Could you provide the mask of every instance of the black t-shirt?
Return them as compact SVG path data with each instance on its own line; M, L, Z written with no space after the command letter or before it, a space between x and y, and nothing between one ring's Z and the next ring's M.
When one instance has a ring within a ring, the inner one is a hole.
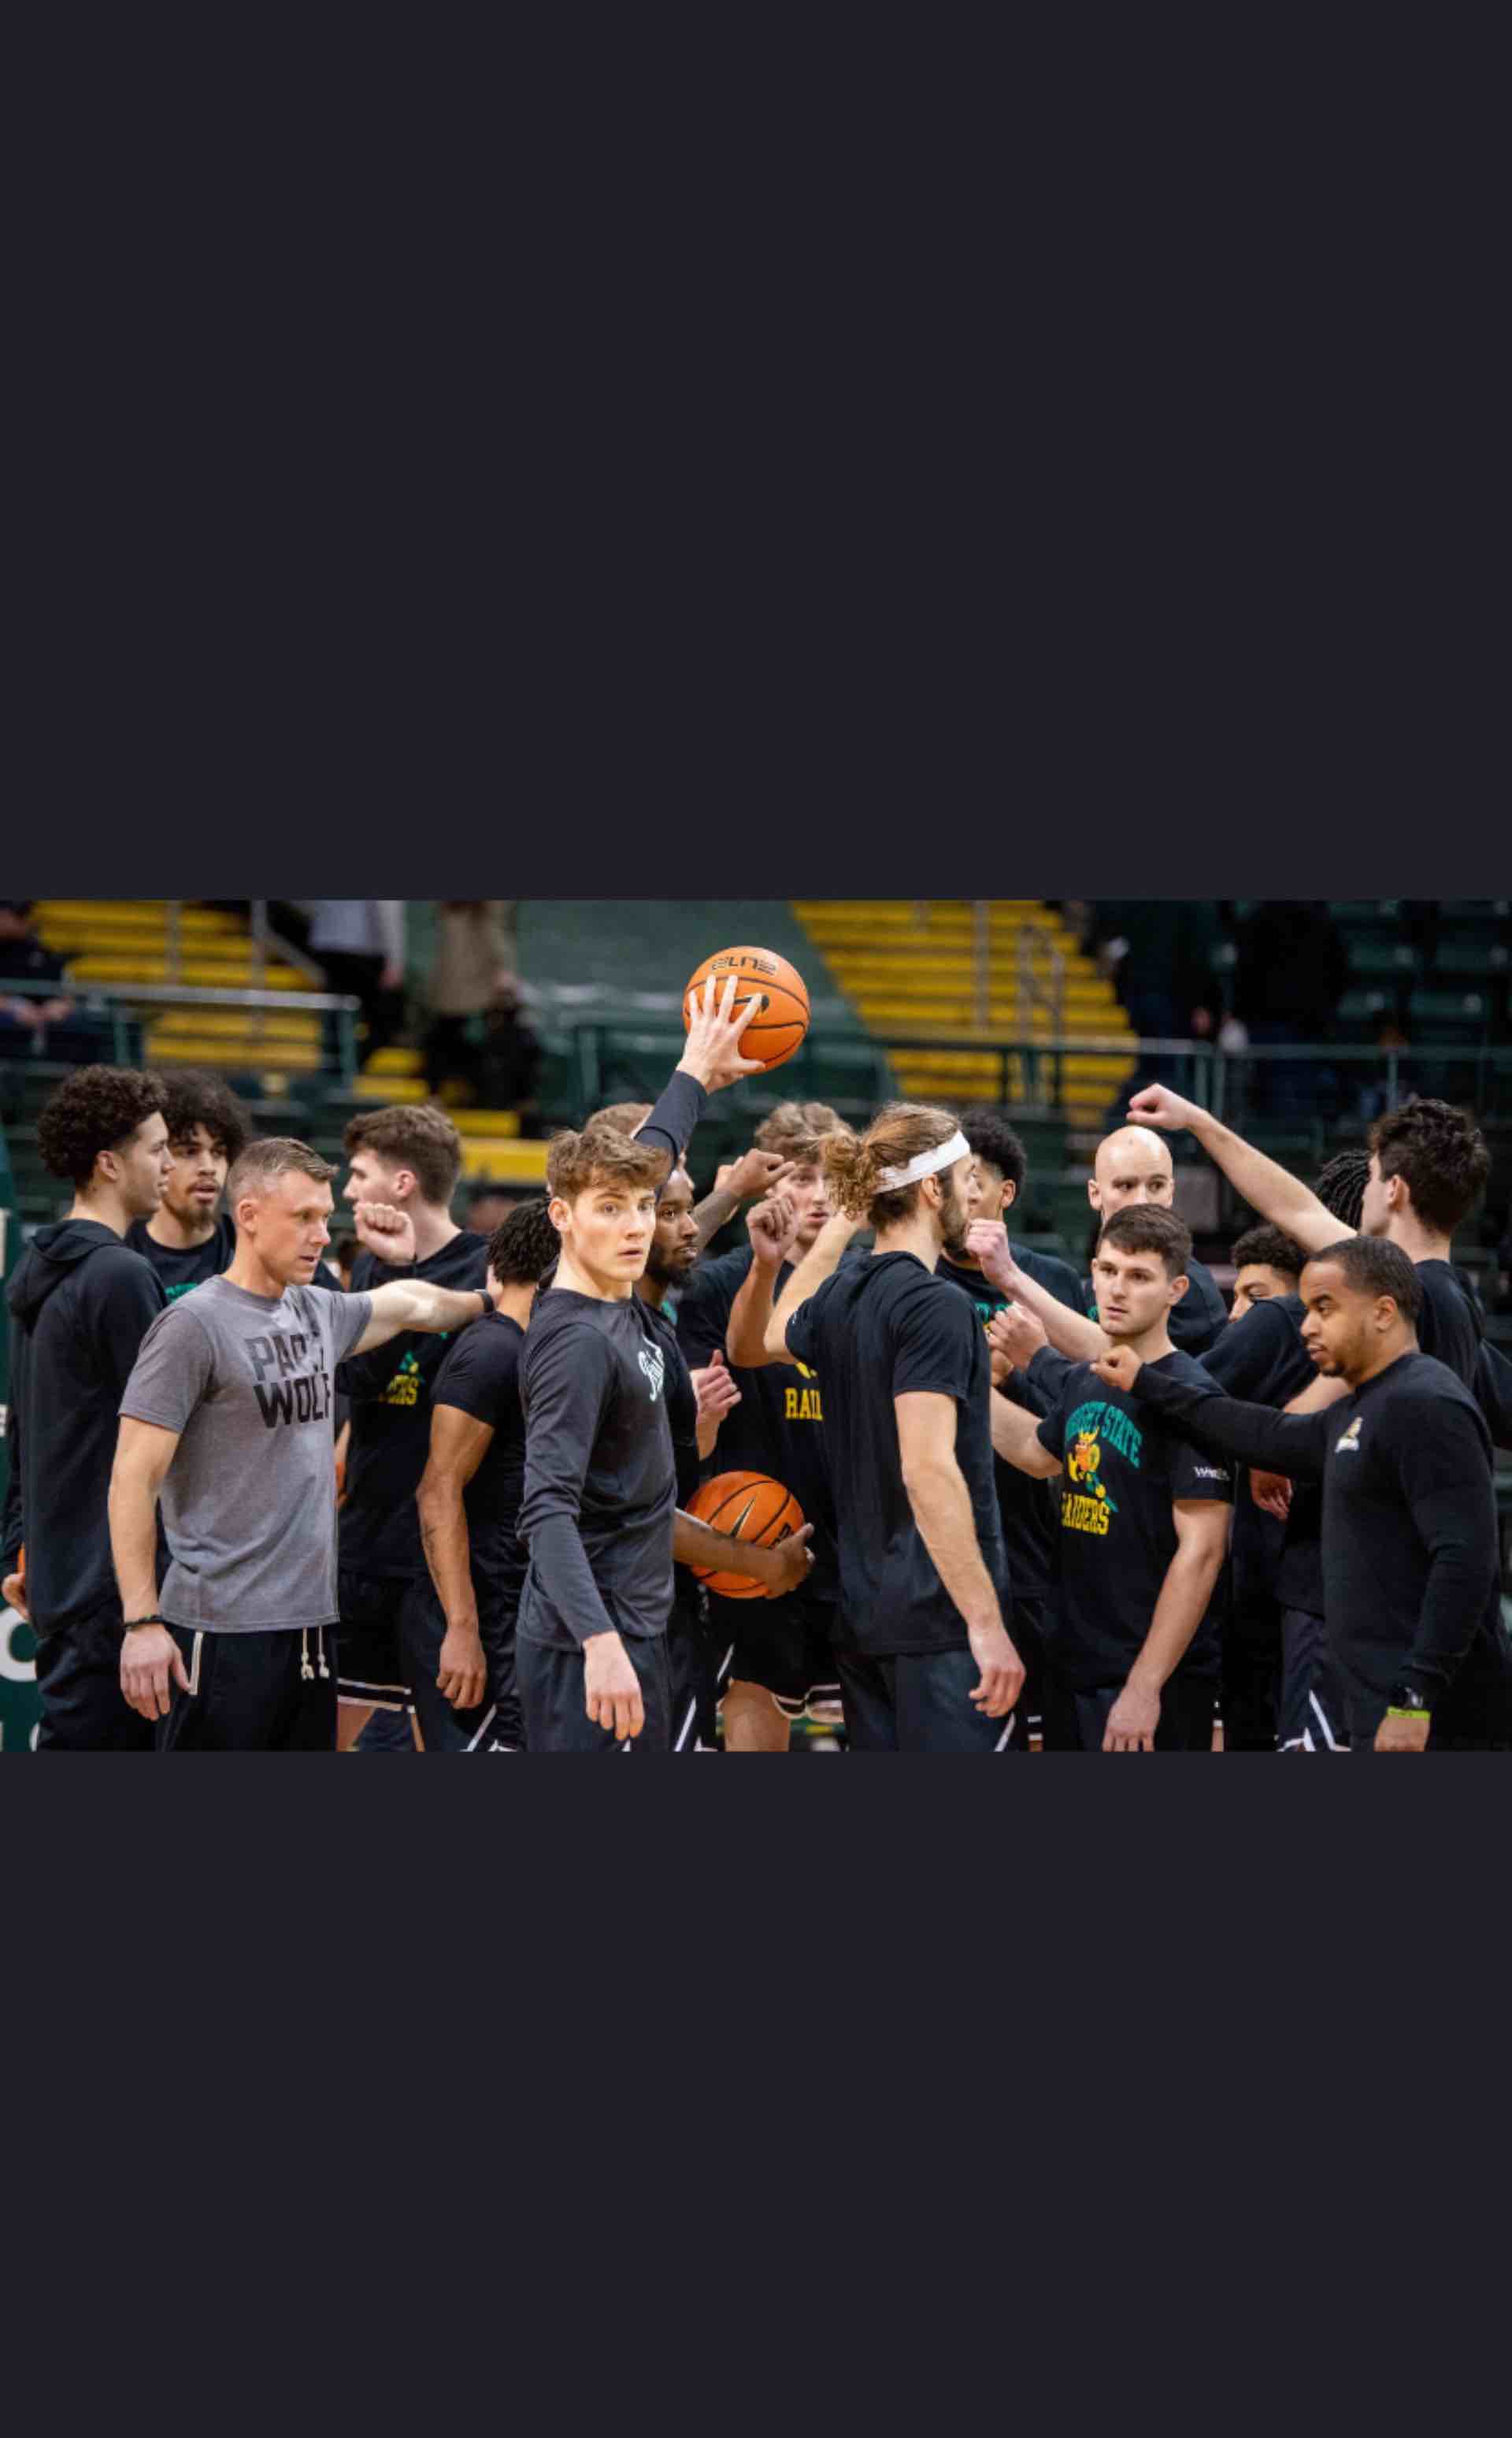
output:
M752 1369L730 1365L742 1400L723 1420L713 1450L701 1468L706 1477L744 1469L766 1474L788 1489L815 1531L810 1546L816 1561L804 1589L807 1596L834 1602L839 1591L833 1489L826 1457L822 1390L812 1368L779 1362ZM750 1270L753 1257L749 1245L695 1266L679 1292L677 1338L689 1366L706 1366L715 1349L724 1350L735 1298ZM792 1263L782 1264L772 1292L775 1303L792 1275Z
M1435 1257L1414 1264L1425 1298L1416 1331L1421 1352L1445 1364L1467 1387L1473 1387L1479 1349L1484 1331L1484 1318L1472 1295L1450 1263Z
M1299 1334L1303 1307L1299 1297L1292 1295L1263 1299L1226 1326L1203 1359L1203 1367L1230 1396L1279 1409L1318 1376ZM1255 1505L1247 1467L1237 1468L1234 1527L1231 1547L1235 1591L1240 1597L1257 1592L1281 1599L1281 1577L1286 1550L1292 1545L1289 1526ZM1301 1484L1293 1488L1292 1510L1295 1515L1300 1499L1310 1522L1312 1563L1320 1567L1317 1542L1320 1515L1315 1489L1303 1500ZM1300 1529L1296 1545L1299 1552L1307 1546ZM1293 1599L1287 1605L1306 1607L1306 1600Z
M1209 1270L1194 1258L1187 1263L1188 1285L1186 1295L1172 1310L1167 1326L1174 1350L1200 1359L1228 1325L1227 1305ZM1094 1283L1090 1276L1081 1283L1086 1316L1096 1320L1098 1314Z
M588 1637L607 1630L645 1639L665 1634L674 1591L673 1521L677 1492L677 1462L667 1400L670 1327L635 1295L607 1301L556 1286L539 1293L526 1340L521 1381L526 1421L526 1467L519 1528L530 1560L516 1629L523 1639L575 1652Z
M1232 1469L1153 1421L1150 1408L1104 1384L1089 1364L1076 1364L1065 1375L1056 1408L1039 1425L1040 1443L1062 1459L1059 1608L1049 1637L1057 1673L1076 1690L1123 1684L1147 1637L1165 1576L1179 1546L1172 1507L1176 1500L1233 1501ZM1185 1680L1217 1674L1220 1640L1216 1604L1212 1604L1174 1672ZM1211 1386L1201 1364L1175 1351L1144 1369Z
M1413 1351L1341 1401L1312 1416L1288 1416L1223 1398L1205 1378L1169 1382L1139 1375L1135 1398L1147 1414L1165 1413L1204 1445L1250 1462L1323 1483L1326 1616L1329 1651L1345 1679L1352 1740L1373 1734L1396 1681L1404 1676L1428 1697L1446 1730L1456 1719L1472 1733L1480 1716L1505 1710L1506 1648L1500 1619L1499 1558L1491 1450L1486 1424L1469 1391L1436 1359Z
M993 1455L994 1479L1014 1601L1044 1597L1052 1579L1060 1501L1058 1485L1030 1476ZM1014 1256L1024 1271L1074 1312L1082 1309L1080 1285L1072 1266L1055 1258L1022 1249ZM969 1269L941 1256L936 1273L966 1292L985 1331L994 1315L1011 1301L979 1269ZM1015 1370L1000 1392L1011 1401L1034 1413L1043 1410Z
M525 1435L519 1379L526 1333L516 1319L496 1311L466 1328L451 1342L431 1387L431 1405L450 1405L491 1427L494 1434L463 1494L472 1566L493 1589L518 1596L524 1580L526 1556L517 1530L524 1480Z
M956 1404L955 1456L969 1493L978 1545L1008 1620L1010 1580L993 1478L990 1411L990 1368L986 1337L960 1289L931 1273L912 1253L898 1251L842 1263L789 1319L785 1337L791 1354L817 1372L824 1399L826 1444L835 1497L843 1644L873 1657L967 1648L966 1624L941 1581L915 1521L903 1478L894 1400L900 1394L929 1391L952 1397Z
M346 1470L346 1498L338 1522L341 1567L378 1577L424 1577L428 1570L421 1542L415 1494L429 1457L431 1387L448 1355L452 1334L406 1332L368 1354L348 1358L337 1370L337 1387L351 1398L351 1434ZM354 1263L353 1291L368 1292L395 1280L423 1280L455 1290L486 1286L487 1237L463 1228L435 1253L409 1268L390 1265L364 1249Z

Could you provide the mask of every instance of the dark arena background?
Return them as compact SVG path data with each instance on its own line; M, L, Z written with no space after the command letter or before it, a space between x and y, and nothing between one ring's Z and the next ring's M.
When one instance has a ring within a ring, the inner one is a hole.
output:
M215 1074L238 1097L253 1135L296 1137L337 1165L331 1262L351 1231L343 1136L363 1111L432 1101L455 1122L463 1151L451 1217L484 1235L543 1188L550 1138L607 1105L654 1103L684 1051L684 985L707 957L731 944L754 944L795 967L809 994L807 1037L783 1065L712 1094L688 1157L694 1196L706 1196L780 1104L821 1103L858 1134L889 1100L996 1112L1019 1139L1029 1165L1007 1223L1014 1251L1051 1258L1086 1280L1097 1228L1087 1191L1097 1151L1143 1086L1166 1085L1310 1184L1339 1151L1365 1147L1372 1123L1416 1094L1472 1114L1490 1157L1484 1190L1454 1230L1451 1258L1488 1347L1512 1360L1512 909L1507 901L1076 901L854 900L185 901L77 899L62 894L0 908L0 1269L8 1282L32 1236L68 1210L68 1187L43 1165L36 1121L58 1084L85 1063ZM1259 1219L1189 1133L1171 1133L1175 1209L1225 1302L1235 1286L1234 1246ZM9 1604L0 1607L0 1750L29 1750L40 1720L32 1626ZM1512 1620L1512 1454L1495 1455L1504 1617ZM790 1750L844 1750L844 1723L823 1713L795 1720ZM404 1714L376 1710L354 1750L413 1750ZM703 1248L709 1263L747 1245L746 1210L736 1210ZM0 1412L11 1395L10 1319L0 1351Z

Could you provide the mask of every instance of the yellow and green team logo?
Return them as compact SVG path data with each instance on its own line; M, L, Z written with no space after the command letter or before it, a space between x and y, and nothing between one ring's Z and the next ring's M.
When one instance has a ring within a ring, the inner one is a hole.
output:
M1062 1522L1067 1528L1105 1536L1109 1528L1109 1518L1118 1510L1102 1482L1097 1478L1102 1452L1096 1432L1084 1430L1078 1432L1064 1453L1064 1471L1070 1487L1063 1493Z
M420 1366L414 1352L407 1352L386 1387L383 1403L392 1406L413 1406L418 1399L421 1378Z

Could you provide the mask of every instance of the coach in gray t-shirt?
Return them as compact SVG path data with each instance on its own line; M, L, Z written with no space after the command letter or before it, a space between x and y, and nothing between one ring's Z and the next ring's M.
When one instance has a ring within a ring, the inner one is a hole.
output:
M254 1141L232 1167L225 1196L237 1228L237 1256L224 1273L167 1308L148 1332L126 1387L109 1505L113 1551L123 1605L122 1690L132 1706L157 1722L159 1749L334 1749L337 1670L325 1636L338 1616L333 1384L337 1363L408 1330L448 1333L463 1328L492 1303L480 1290L451 1291L423 1281L395 1280L366 1294L334 1294L309 1284L328 1233L333 1167L291 1138ZM402 1267L416 1258L411 1220L389 1205L357 1205L358 1237L387 1263ZM159 1497L171 1558L160 1599L156 1584L155 1507Z
M374 1297L290 1284L277 1299L252 1292L219 1275L163 1311L144 1338L119 1411L177 1435L178 1448L161 1484L161 1509L172 1558L158 1603L168 1623L238 1634L321 1627L337 1621L333 1374L369 1325Z

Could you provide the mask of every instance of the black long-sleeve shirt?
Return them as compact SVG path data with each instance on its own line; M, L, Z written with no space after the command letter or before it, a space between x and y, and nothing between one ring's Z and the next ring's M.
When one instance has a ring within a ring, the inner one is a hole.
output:
M526 1422L525 1481L518 1531L529 1549L529 1566L518 1619L519 1635L559 1650L578 1650L589 1637L607 1631L648 1638L664 1634L673 1595L673 1519L677 1494L677 1460L666 1393L670 1357L661 1324L636 1296L609 1300L554 1286L540 1293L526 1338L521 1387Z
M1487 1682L1502 1669L1498 1543L1489 1434L1473 1398L1446 1365L1414 1349L1324 1412L1292 1417L1227 1398L1203 1380L1171 1380L1146 1365L1137 1376L1134 1393L1200 1441L1255 1464L1323 1483L1323 1560L1327 1642L1345 1681L1352 1742L1372 1738L1397 1681L1405 1680L1435 1706L1479 1642L1497 1655Z

